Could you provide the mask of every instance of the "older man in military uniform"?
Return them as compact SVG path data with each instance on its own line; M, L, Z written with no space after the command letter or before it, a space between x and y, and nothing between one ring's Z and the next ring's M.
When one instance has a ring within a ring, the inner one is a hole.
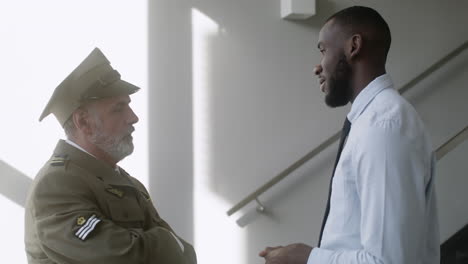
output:
M122 80L119 73L111 67L109 62L97 47L55 90L40 119L41 120L52 112L64 128L68 140L60 140L52 156L35 178L27 200L25 219L25 240L27 257L30 264L68 263L79 264L83 263L90 264L99 263L126 264L141 263L147 264L178 263L189 264L196 263L196 256L192 246L176 235L171 228L158 214L145 187L115 164L133 152L132 133L138 118L129 106L130 100L129 96L140 88Z

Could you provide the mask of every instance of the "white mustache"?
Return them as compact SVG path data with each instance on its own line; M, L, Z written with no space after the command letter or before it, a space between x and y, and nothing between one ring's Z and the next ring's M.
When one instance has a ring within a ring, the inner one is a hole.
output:
M134 132L135 130L136 129L132 126L128 129L127 133L130 134Z
M120 141L124 140L128 137L132 137L132 135L131 135L135 130L135 129L133 126L131 127L124 133L120 136L118 141Z

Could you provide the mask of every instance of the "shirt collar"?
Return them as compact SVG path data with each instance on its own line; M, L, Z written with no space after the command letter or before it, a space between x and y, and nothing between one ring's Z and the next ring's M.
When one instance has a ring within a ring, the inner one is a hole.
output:
M361 91L355 99L353 103L350 111L347 116L348 120L352 123L360 116L367 106L374 98L378 94L383 90L387 88L393 87L393 82L388 74L383 74L372 81Z
M82 151L94 157L95 157L95 156L91 154L83 148L74 142L68 139L66 139L65 142Z
M66 139L65 142L78 149L82 151L95 158L96 158L96 157L77 144L74 142L68 139ZM114 168L114 170L120 174L119 166L117 164Z

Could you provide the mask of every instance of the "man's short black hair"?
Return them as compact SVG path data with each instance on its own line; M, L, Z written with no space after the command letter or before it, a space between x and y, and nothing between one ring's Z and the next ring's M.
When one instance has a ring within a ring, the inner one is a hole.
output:
M371 8L362 6L352 6L336 13L326 20L328 21L332 20L337 23L345 29L349 31L350 34L363 33L363 31L367 31L369 39L376 48L381 48L385 56L387 56L391 42L391 35L389 27L387 23L377 11Z

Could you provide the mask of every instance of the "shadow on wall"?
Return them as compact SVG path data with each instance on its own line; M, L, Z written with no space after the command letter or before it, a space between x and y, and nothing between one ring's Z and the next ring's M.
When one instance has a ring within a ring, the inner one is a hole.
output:
M279 17L279 5L263 4L262 8L256 7L262 3L247 1L243 4L235 3L229 4L225 2L217 4L213 1L195 1L194 6L219 24L221 32L207 39L210 54L205 59L210 71L204 88L207 95L205 102L206 108L213 110L209 113L210 139L208 152L216 154L211 156L209 172L209 185L211 190L230 203L236 203L240 200L239 191L249 187L253 189L259 186L245 186L245 182L252 182L251 177L260 177L254 172L245 168L255 168L260 164L271 164L275 162L267 159L264 154L270 151L265 149L258 149L258 145L267 147L276 152L283 145L291 147L284 152L293 151L295 138L284 138L281 132L270 132L281 130L278 124L286 123L296 127L295 120L286 121L290 116L271 115L271 111L278 113L283 104L280 98L271 98L272 90L280 90L291 85L288 70L297 58L291 54L295 51L284 48L294 46L289 39L278 33L277 27L284 28L285 32L291 28L291 23L307 28L314 35L329 15L338 10L336 4L323 0L317 1L317 8L322 11L307 21L289 21L278 19L269 19L259 20L256 11L261 10L268 16ZM305 153L291 153L299 155L296 159L285 165L266 177L270 179L280 172ZM284 83L279 76L271 76L270 72L285 73ZM263 108L258 107L259 94L263 94ZM306 43L310 48L311 52L316 50L316 43ZM258 50L260 43L254 41L265 41L264 45L265 49ZM272 88L272 79L277 81ZM239 20L239 14L243 14L243 19ZM277 195L287 194L286 190ZM248 115L255 111L257 115ZM260 139L257 134L264 134ZM241 158L238 153L245 153ZM244 38L239 38L240 33ZM313 68L312 62L309 69ZM272 41L276 45L270 45ZM261 71L257 69L269 69ZM301 184L301 178L297 184Z
M209 176L209 185L212 191L232 203L238 202L244 195L239 195L246 187L245 182L252 182L251 178L260 176L253 171L243 170L250 167L256 168L260 164L274 164L263 158L268 150L260 150L249 146L271 146L270 142L279 145L295 139L282 138L279 132L268 133L269 130L274 131L281 129L278 125L278 120L272 119L266 101L277 102L269 97L269 91L274 88L268 80L274 78L278 80L275 86L281 87L285 86L279 79L256 69L268 69L280 75L282 71L281 65L289 65L288 56L282 56L286 52L292 57L294 50L282 49L289 46L279 43L295 41L291 39L282 39L284 35L277 34L276 28L269 24L289 30L288 23L310 29L311 35L315 29L319 29L329 16L344 7L332 1L318 0L317 5L318 14L305 21L275 21L271 19L259 20L254 11L261 10L267 14L279 15L279 10L270 10L275 5L263 5L264 9L257 9L258 3L248 2L229 5L225 3L216 4L214 0L200 0L193 3L196 7L219 24L221 33L210 38L207 44L211 53L206 58L210 71L205 89L208 95L205 102L211 110L210 114L210 139L209 153L215 153L210 161ZM467 65L465 60L458 60L456 65L444 68L433 75L439 76L442 72L443 77L427 82L405 95L413 104L418 104L443 86L442 84L465 71ZM267 48L260 50L254 45L253 40L264 40ZM258 92L264 96L263 109L257 107ZM250 112L266 111L265 115L258 113L252 116L239 114L239 112ZM279 199L288 193L285 189L275 194L273 199ZM250 131L266 128L263 138ZM281 103L276 105L271 103L275 113L282 113L276 109L282 108ZM291 189L302 183L303 179L299 179L296 184L291 185ZM311 52L315 51L315 43L311 43ZM293 161L279 169L277 173L291 164ZM270 150L274 151L281 148L272 146ZM253 190L259 186L246 186ZM269 179L275 176L274 173L265 178ZM243 19L239 20L239 14L244 14ZM244 15L252 11L252 17ZM270 53L278 58L269 57ZM276 45L267 45L271 41ZM245 153L241 158L238 153ZM273 118L284 118L278 115ZM379 10L383 7L373 7ZM259 120L258 116L265 116ZM272 65L278 65L276 69ZM246 141L252 139L252 143ZM243 38L237 36L242 34Z
M317 210L320 224L321 212L325 211L326 200L328 191L327 186L329 180L328 176L325 180L316 178L319 175L326 175L331 174L332 170L333 161L336 156L337 143L330 147L314 159L309 161L301 167L294 171L291 176L286 179L280 184L274 187L275 190L261 195L260 199L264 207L265 212L259 213L255 207L245 210L235 222L241 227L245 227L252 223L260 217L268 216L270 220L280 225L281 219L275 213L273 208L280 206L285 206L285 200L290 199L294 196L295 201L305 198L302 196L298 196L297 193L306 193L306 197L312 201L322 201L323 208L318 208L313 206L297 209L309 211ZM313 184L324 186L324 192L311 192L306 189ZM311 234L312 238L318 236L318 234Z
M0 159L0 194L4 196L24 208L27 194L29 188L33 180L23 173L19 171L7 163Z
M244 0L233 2L206 0L195 1L194 6L218 25L219 31L204 39L204 47L207 51L194 50L194 54L204 51L203 62L205 67L202 73L206 78L200 89L204 94L203 101L194 99L194 108L199 104L206 114L206 118L194 120L195 128L199 122L206 123L204 133L206 140L194 140L206 144L205 153L194 153L202 156L206 166L204 172L206 189L225 204L234 204L241 199L245 190L259 187L250 185L260 178L270 179L315 146L314 139L303 143L312 145L303 153L295 153L296 138L290 138L295 135L283 127L299 127L304 119L291 117L289 107L285 102L303 99L288 96L301 86L294 74L312 70L314 62L307 59L301 51L306 49L316 53L316 44L312 38L294 38L298 28L311 36L315 36L325 20L338 8L334 3L323 0L317 2L320 13L311 19L303 22L285 21L279 18L279 6L261 1L252 1ZM262 200L267 208L266 215L273 224L286 223L273 209L280 204L284 205L285 198L302 194L310 196L310 201L320 201L325 207L328 188L328 176L324 183L315 176L323 174L329 175L336 151L336 146L329 149L327 153L298 171L274 190L262 196ZM268 230L256 228L240 230L226 220L229 230L218 233L220 242L229 235L239 235L238 240L232 239L226 240L234 246L233 251L241 255L244 260L255 258L259 250L258 245L266 246L265 236L258 234ZM279 237L295 236L290 233L295 232L308 233L308 242L316 240L322 216L322 207L319 213L314 215L311 220L317 227L307 232L292 228L278 229ZM245 227L266 216L258 214L253 208L236 221L239 226ZM323 186L324 191L311 193L305 188L314 182ZM302 201L303 208L297 207L298 215L314 210L307 201ZM209 244L202 241L196 245L202 259ZM323 105L323 98L309 98L310 104ZM270 167L265 169L259 169L260 164ZM195 223L195 229L203 229L199 224ZM284 162L283 157L291 158L290 162ZM274 155L267 155L273 152L281 152Z

